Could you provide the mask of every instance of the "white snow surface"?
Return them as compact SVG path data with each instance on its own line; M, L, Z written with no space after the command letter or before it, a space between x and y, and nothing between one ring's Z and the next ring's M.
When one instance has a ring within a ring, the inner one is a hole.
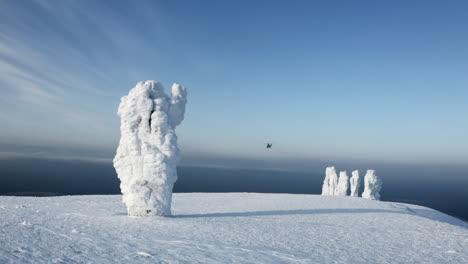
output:
M367 170L367 172L364 178L364 190L362 194L362 198L376 200L380 200L380 193L382 186L382 182L380 178L376 175L374 170Z
M352 177L350 179L350 196L354 197L358 197L359 196L358 191L359 193L360 181L359 172L358 170L354 170L352 173Z
M24 263L200 263L439 263L468 263L468 224L462 221L429 208L407 204L379 201L350 197L307 195L242 193L176 193L173 197L172 217L129 217L120 195L96 196L30 197L0 197L0 264Z
M175 133L175 127L181 123L184 117L187 93L185 87L179 84L173 84L171 98L166 94L161 83L154 81L141 81L127 95L121 98L118 113L121 119L121 138L114 161L114 166L121 182L120 188L123 194L123 201L127 206L128 214L133 216L154 215L160 215L167 216L171 214L172 189L177 177L176 165L179 160L179 150L177 144L177 137Z

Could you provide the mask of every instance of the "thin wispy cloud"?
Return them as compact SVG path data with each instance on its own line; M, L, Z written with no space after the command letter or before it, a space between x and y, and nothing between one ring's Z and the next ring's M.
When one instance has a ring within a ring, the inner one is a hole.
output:
M346 5L338 7L320 3L286 4L282 3L254 4L249 8L242 2L221 3L217 2L139 1L26 1L0 0L0 141L6 142L48 144L68 146L84 145L116 148L119 136L119 122L116 112L121 97L140 80L155 79L167 85L177 81L188 87L190 93L186 121L178 130L181 146L192 153L207 152L258 158L336 157L403 160L437 160L466 162L468 141L464 139L468 126L462 120L468 111L464 102L466 80L466 16L457 5L449 5L443 10L430 4L421 8L417 17L410 15L404 9L380 7L357 16L359 10ZM275 141L275 153L265 154L262 147L267 140ZM399 23L393 22L392 17L400 17Z
M111 67L103 67L113 63L119 63L119 54L116 42L111 40L112 30L104 29L98 21L93 21L93 17L86 7L74 6L73 2L61 2L53 4L47 1L37 1L32 7L38 13L47 14L47 19L30 13L26 10L24 15L11 16L5 16L4 23L0 23L0 70L2 74L0 81L0 96L5 103L0 106L2 113L2 123L12 127L16 124L18 119L26 120L34 126L50 126L52 134L55 126L67 127L71 130L80 130L84 127L94 130L95 134L105 135L110 133L117 134L115 129L110 129L109 118L99 111L99 107L94 104L102 100L111 98L114 104L118 103L119 95L109 91L108 87L114 85ZM96 43L88 42L85 46L81 40L91 34L99 37ZM93 29L80 26L84 18L88 20ZM28 120L24 113L34 113L35 119ZM29 21L22 16L32 15L32 19L37 21ZM41 119L50 124L41 124ZM31 132L30 137L38 136ZM25 123L19 130L24 130ZM72 132L69 136L77 135ZM67 40L67 35L72 37ZM3 9L6 15L7 9ZM43 132L48 130L44 127Z

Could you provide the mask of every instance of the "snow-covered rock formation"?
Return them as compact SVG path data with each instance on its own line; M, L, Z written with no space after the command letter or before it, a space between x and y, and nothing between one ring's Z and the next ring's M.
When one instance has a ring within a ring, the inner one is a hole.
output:
M179 159L179 152L175 130L176 126L180 124L184 117L187 93L185 87L179 84L173 84L171 98L164 91L164 87L157 81L141 81L127 95L121 98L118 113L121 119L121 138L114 161L114 166L121 182L120 187L123 194L123 202L127 205L128 214L132 216L143 216L156 215L167 216L171 214L172 189L177 177L176 165Z
M339 175L338 185L337 186L335 194L337 196L347 196L349 187L349 178L346 171L341 171Z
M321 195L329 195L330 191L329 192L330 186L329 187L330 182L330 178L329 169L332 167L327 167L325 172L325 176L322 187L322 191Z
M367 172L364 178L364 192L362 193L362 197L368 199L376 200L380 200L380 193L379 195L382 186L382 182L380 178L375 175L375 171L373 170L367 170Z
M358 197L359 188L360 186L359 172L360 171L356 170L352 172L352 178L351 176L350 181L351 191L350 196L354 197Z
M338 179L336 171L334 167L327 167L326 170L326 175L323 183L322 190L322 195L335 195L335 193L338 183Z

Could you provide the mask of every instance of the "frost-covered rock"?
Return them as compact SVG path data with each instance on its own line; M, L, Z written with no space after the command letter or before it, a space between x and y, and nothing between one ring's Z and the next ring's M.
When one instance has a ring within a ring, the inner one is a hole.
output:
M336 190L338 186L338 177L336 171L334 167L332 167L332 169L330 171L330 181L329 186L330 184L330 195L334 195L336 194Z
M327 167L326 170L326 175L323 183L322 190L322 195L335 195L335 191L337 187L338 181L338 179L335 168L333 167Z
M329 178L329 172L328 172L331 167L327 167L325 172L325 176L322 187L322 191L321 195L329 195L330 192L329 191L330 188L329 183L330 179L329 181L330 176Z
M341 171L339 175L339 178L337 187L335 193L335 195L340 196L347 196L349 187L349 178L346 171Z
M123 194L123 201L127 207L129 215L136 216L156 215L167 216L171 214L172 189L177 177L176 165L179 160L179 150L177 144L177 137L175 133L175 127L181 123L184 117L187 93L185 87L179 84L173 84L171 98L164 91L164 87L158 81L141 81L127 95L121 98L118 113L121 119L121 138L114 161L114 166L121 182L120 187Z
M352 176L350 179L350 186L351 191L350 196L354 197L358 197L358 193L360 185L359 172L360 171L356 170L352 172Z
M364 191L362 194L362 198L370 199L375 200L380 200L380 193L379 195L382 186L382 182L380 178L375 175L375 171L373 170L367 170L367 172L364 178Z

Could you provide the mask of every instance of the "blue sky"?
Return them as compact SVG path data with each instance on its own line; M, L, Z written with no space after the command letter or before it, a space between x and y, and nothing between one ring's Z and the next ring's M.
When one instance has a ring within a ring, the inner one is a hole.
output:
M188 155L202 153L208 157L224 155L233 157L267 159L379 160L384 161L468 164L468 3L464 1L149 1L7 1L0 1L0 142L5 146L3 152L14 153L30 145L40 148L88 149L92 152L112 153L119 140L119 120L116 114L119 101L139 80L158 79L168 88L174 82L183 83L189 91L186 119L178 129L181 150ZM263 145L267 141L273 142L274 148L267 153Z

